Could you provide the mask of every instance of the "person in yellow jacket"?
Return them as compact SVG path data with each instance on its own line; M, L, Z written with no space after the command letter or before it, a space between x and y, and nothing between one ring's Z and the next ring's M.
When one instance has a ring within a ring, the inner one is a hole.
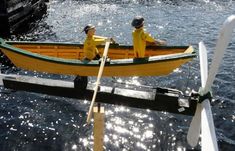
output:
M144 18L141 16L136 16L133 20L131 24L135 29L133 30L132 35L133 39L134 55L135 58L141 58L145 57L145 53L146 45L148 42L157 45L166 45L166 42L162 40L155 39L148 33L144 30Z
M104 37L95 35L96 30L94 25L90 24L88 24L83 30L86 34L87 36L84 42L84 49L83 47L84 53L84 60L89 61L94 60L98 60L102 57L99 54L99 52L96 46L99 45L103 44L107 41L112 41L110 42L114 43L114 40L111 38Z

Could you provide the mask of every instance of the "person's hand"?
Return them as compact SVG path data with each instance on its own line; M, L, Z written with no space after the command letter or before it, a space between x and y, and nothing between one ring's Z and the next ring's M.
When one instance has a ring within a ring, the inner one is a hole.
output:
M119 43L118 43L112 38L108 38L107 37L106 42L109 42L115 45L119 45Z
M161 40L160 44L163 45L167 45L167 42L162 40Z
M167 44L166 41L160 40L156 40L155 43L157 45L166 45Z
M107 42L113 43L113 39L111 38L107 38L106 41Z
M116 43L114 39L112 38L110 38L111 43L115 44Z

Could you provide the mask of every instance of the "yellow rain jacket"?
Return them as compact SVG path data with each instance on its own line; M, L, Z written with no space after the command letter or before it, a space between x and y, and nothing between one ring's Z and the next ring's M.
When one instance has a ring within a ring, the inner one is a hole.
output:
M99 55L99 52L96 46L99 45L103 44L106 40L107 39L106 37L96 36L95 35L91 37L87 37L84 43L84 49L83 47L84 53L84 57L90 60L92 60L98 53Z
M141 28L133 30L132 35L133 39L134 55L135 58L141 58L145 57L145 51L146 45L146 41L151 42L155 42L155 40L149 33L145 32L143 27L141 27Z

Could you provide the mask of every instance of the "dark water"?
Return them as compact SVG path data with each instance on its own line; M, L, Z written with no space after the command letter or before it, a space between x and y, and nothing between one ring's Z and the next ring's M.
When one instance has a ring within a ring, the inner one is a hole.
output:
M145 28L157 38L166 39L169 45L185 45L192 44L197 51L199 41L203 41L207 47L208 51L209 63L210 64L219 30L226 18L235 13L235 1L231 0L147 0L96 0L92 1L86 0L81 1L75 0L51 0L48 4L48 13L39 21L35 22L29 32L18 35L13 35L8 39L12 40L49 41L83 42L85 34L80 32L87 23L91 23L97 25L97 34L107 36L114 37L116 41L122 44L132 44L131 35L132 28L129 24L135 15L142 15L145 19ZM11 91L1 87L0 96L0 150L6 151L21 150L29 151L34 150L38 151L45 150L59 151L62 150L70 151L75 150L92 150L93 143L92 130L93 125L86 126L86 113L89 107L89 103L85 100L79 100L37 94L33 93ZM186 137L191 117L147 110L142 110L116 106L104 105L106 110L105 140L105 150L140 151L171 151L200 150L200 145L193 149L187 144ZM235 150L235 79L235 36L234 36L227 50L222 64L213 86L214 102L212 102L212 109L216 130L216 134L220 150L232 151ZM117 81L138 85L161 86L175 88L187 92L194 90L198 90L200 86L200 78L198 58L195 58L193 61L185 65L166 77L147 77L143 78L139 77L121 78L117 77ZM20 70L20 74L32 74L36 76L40 76L53 77L53 75L42 75ZM101 83L109 85L115 85L115 82L106 77ZM91 83L96 81L94 77L89 79ZM128 87L128 85L123 85L123 87ZM12 71L10 68L8 72Z

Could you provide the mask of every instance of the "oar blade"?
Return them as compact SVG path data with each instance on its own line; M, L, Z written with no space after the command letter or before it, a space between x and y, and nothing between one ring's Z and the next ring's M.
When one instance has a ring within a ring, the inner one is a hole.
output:
M206 84L206 82L208 75L208 64L207 51L205 46L203 42L200 42L199 45L199 52L200 62L200 66L201 82L201 87L204 88Z
M197 106L195 114L193 117L192 121L191 121L187 136L187 141L189 145L193 147L197 146L200 135L201 125L201 114L202 108L201 104L197 104Z
M205 88L205 93L207 93L210 89L212 85L219 68L219 66L222 60L226 49L229 43L232 36L233 30L233 29L235 26L235 15L231 15L231 16L227 18L227 19L224 23L219 35L219 37L216 45L214 57L213 57L209 73Z
M215 129L213 119L211 108L210 101L207 99L202 102L202 106L201 119L202 123L201 128L201 146L202 146L201 150L204 151L204 150L207 151L207 150L218 151L217 138L216 140Z
M202 105L198 103L197 105L197 109L196 110L195 115L194 115L188 131L187 138L188 143L193 147L194 147L198 144L199 136L200 138L201 122L201 117ZM203 42L200 42L199 45L199 52L200 64L201 82L201 86L204 87L205 87L206 82L208 73L208 66L207 55L207 51L205 46Z

